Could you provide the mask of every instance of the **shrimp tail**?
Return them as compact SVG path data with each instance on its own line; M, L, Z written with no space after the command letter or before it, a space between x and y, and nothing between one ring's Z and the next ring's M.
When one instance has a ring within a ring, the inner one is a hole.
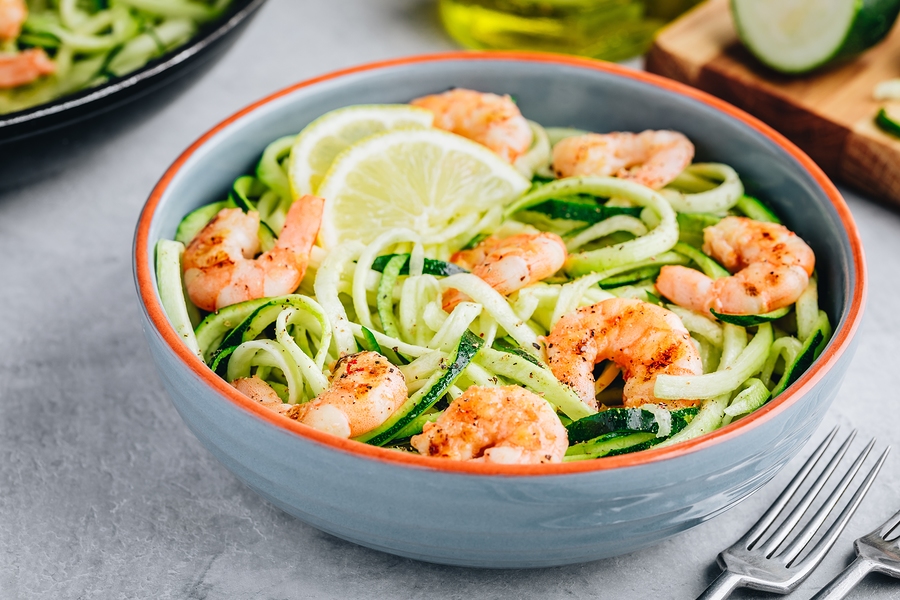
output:
M301 281L308 267L311 250L316 240L321 224L324 211L325 199L312 195L305 195L295 200L289 209L285 220L285 224L278 239L278 243L281 247L290 248L294 256Z

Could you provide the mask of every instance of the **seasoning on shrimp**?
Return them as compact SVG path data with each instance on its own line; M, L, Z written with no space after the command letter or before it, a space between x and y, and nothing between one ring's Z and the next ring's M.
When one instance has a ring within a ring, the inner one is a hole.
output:
M471 249L458 251L451 258L451 262L469 269L503 295L507 295L546 278L557 272L565 262L567 254L565 244L560 236L552 233L543 232L538 234L527 233L519 234L503 239L492 237L487 238ZM443 295L443 309L448 312L460 302L467 298L460 291L450 289Z
M507 94L503 96L460 88L456 88L444 93L426 96L412 100L409 104L429 110L435 114L434 126L470 139L488 147L509 163L513 163L516 158L528 150L533 140L533 133L527 121L522 115L517 106Z
M672 181L690 164L694 154L694 147L688 138L679 132L664 130L647 130L640 133L618 132L603 134L592 133L565 138L554 146L552 154L552 170L560 177L589 176L614 176L633 181L654 189L660 189Z
M580 308L563 316L546 338L548 365L557 379L573 388L584 403L596 411L598 406L594 393L594 365L604 360L610 360L621 368L625 384L622 400L626 406L635 407L650 403L664 404L668 409L694 405L696 400L659 400L652 393L658 374L677 375L698 375L703 373L700 356L680 318L670 311L657 305L634 299L612 298L593 305Z
M532 392L518 386L484 387L472 386L453 401L435 423L425 423L422 434L411 437L411 445L423 455L465 461L510 464L560 463L568 445L567 431L548 402Z
M253 258L259 250L258 232L260 220L256 210L245 213L239 208L223 208L215 218L198 233L185 250L183 261L185 287L192 302L201 309L212 311L243 301L292 293L299 285L306 271L310 253L321 222L324 200L314 196L304 196L295 201L288 210L284 226L274 247L257 258Z
M714 280L699 271L681 266L663 266L656 283L657 290L675 304L709 314L710 309L722 314L762 314L793 304L806 288L815 265L815 257L811 248L797 235L782 225L757 221L742 217L728 217L705 229L703 250L724 265L734 275Z
M367 351L345 356L337 362L330 387L310 402L290 407L285 414L289 417L312 427L346 438L361 435L381 425L406 401L408 392L405 379L401 371L390 363L387 358L376 352Z

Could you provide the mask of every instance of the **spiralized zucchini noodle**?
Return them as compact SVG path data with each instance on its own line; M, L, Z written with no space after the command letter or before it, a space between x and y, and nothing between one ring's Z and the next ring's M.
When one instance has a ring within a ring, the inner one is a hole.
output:
M551 145L581 132L547 128L529 121L536 141L515 166L532 177L532 188L471 230L471 248L490 235L505 237L520 233L552 232L562 237L568 257L562 270L505 296L465 266L447 260L455 249L433 243L407 228L388 229L368 243L349 241L328 250L314 245L300 288L285 296L257 298L208 312L197 309L186 296L181 259L185 247L222 208L237 207L258 212L263 251L278 238L294 201L286 167L294 135L274 141L263 153L255 173L238 176L228 197L198 208L184 219L174 239L160 241L157 248L157 274L161 299L176 330L190 349L228 382L253 376L265 382L278 396L276 409L290 417L293 408L315 400L329 389L340 358L364 351L378 352L403 374L409 391L401 406L380 425L354 438L359 441L414 453L409 440L442 416L471 386L520 386L537 394L549 405L568 433L565 461L590 460L681 442L714 430L755 411L794 382L824 348L832 332L828 317L820 308L815 274L795 303L765 314L713 314L676 305L655 286L663 266L686 266L715 280L733 275L703 250L704 230L733 215L761 222L777 222L778 218L763 201L746 195L739 174L727 164L691 164L660 191L617 177L577 176L556 179L550 167ZM616 298L633 299L671 311L689 333L703 370L697 374L657 376L653 392L660 402L623 406L624 366L604 359L594 367L594 398L600 410L589 405L549 367L546 339L574 311ZM42 17L37 12L25 38L37 42L44 33L59 32L65 16ZM123 15L146 14L153 0L128 0L103 11ZM463 300L447 309L444 293L455 289ZM172 13L154 26L183 21Z
M27 11L25 0L8 0L0 3L0 114L23 110L128 74L183 44L193 37L202 25L222 15L231 0L27 0Z

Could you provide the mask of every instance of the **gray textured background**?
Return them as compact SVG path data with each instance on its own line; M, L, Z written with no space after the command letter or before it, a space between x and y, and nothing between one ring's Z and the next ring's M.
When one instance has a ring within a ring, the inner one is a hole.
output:
M323 534L269 506L219 465L182 424L153 371L139 326L130 259L133 229L141 206L158 177L186 146L212 125L255 99L301 79L366 61L453 48L438 26L430 0L271 0L231 51L192 87L158 96L39 147L0 148L0 478L0 599L37 598L616 598L695 598L715 575L714 557L756 519L788 479L783 472L775 482L725 515L648 550L610 560L569 567L527 571L487 571L428 565L364 549ZM898 439L898 359L900 331L900 213L846 193L867 247L871 286L859 352L823 429L840 423L886 442ZM900 508L900 455L894 455L830 557L793 597L808 598L849 561L852 541ZM870 575L852 598L900 599L900 582ZM736 598L768 597L740 590Z

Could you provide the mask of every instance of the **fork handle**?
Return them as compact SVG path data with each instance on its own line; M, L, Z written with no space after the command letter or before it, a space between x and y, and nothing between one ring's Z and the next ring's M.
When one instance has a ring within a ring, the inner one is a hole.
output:
M858 555L855 560L840 574L836 577L825 587L810 600L839 600L844 598L867 574L873 570L874 563Z
M742 581L742 577L729 571L723 571L696 600L723 600L729 597L734 590L739 587Z

